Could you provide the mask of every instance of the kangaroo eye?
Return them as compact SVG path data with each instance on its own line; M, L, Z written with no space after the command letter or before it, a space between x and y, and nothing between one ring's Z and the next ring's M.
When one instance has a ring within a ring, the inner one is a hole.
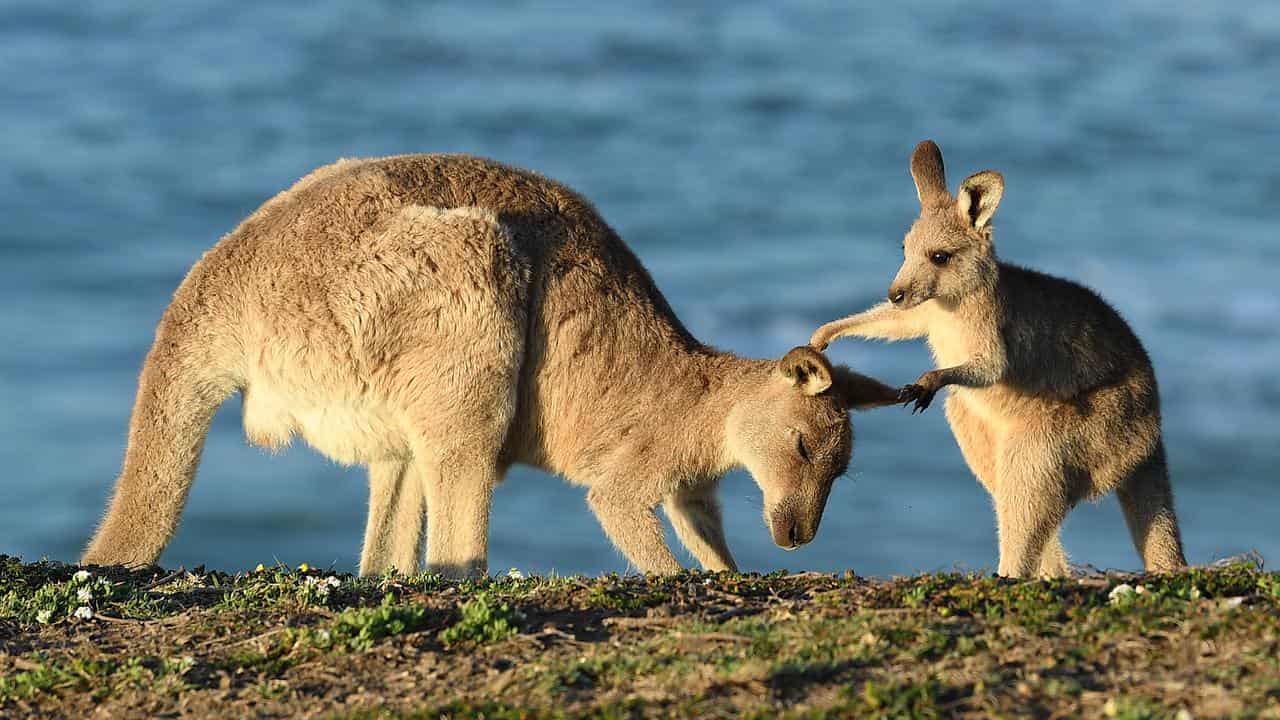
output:
M797 432L796 435L796 449L801 458L807 462L810 462L810 457L802 435Z
M942 266L947 264L951 257L951 253L944 251L936 251L930 254L929 258L932 263L938 266Z

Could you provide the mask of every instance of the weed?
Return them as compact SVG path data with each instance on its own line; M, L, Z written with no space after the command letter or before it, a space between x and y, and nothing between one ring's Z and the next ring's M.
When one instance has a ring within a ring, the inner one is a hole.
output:
M461 620L440 632L440 640L447 645L454 645L463 643L486 644L497 642L519 633L518 623L524 618L506 603L499 603L486 593L481 593L471 600L464 603L460 606Z
M879 684L868 680L863 687L861 698L865 711L878 718L937 718L942 716L937 706L940 692L937 681L929 680L922 683L899 683Z
M423 606L396 603L392 596L386 595L380 605L372 608L355 608L344 611L327 627L292 630L292 639L295 645L302 645L322 650L366 651L381 639L418 631L427 625L429 611Z

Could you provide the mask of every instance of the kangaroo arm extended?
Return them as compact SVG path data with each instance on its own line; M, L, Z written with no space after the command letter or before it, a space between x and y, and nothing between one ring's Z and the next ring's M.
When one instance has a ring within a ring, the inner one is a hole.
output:
M928 376L933 376L931 384L936 389L951 385L975 388L989 387L999 381L1004 371L1004 363L991 358L979 357L962 364L929 372L922 376L922 380Z
M833 366L833 388L842 397L847 408L851 410L864 410L889 405L894 405L902 402L899 388L889 386L875 379L853 371L844 366Z
M881 339L893 341L924 337L927 333L927 325L924 311L919 306L906 310L901 310L885 302L860 313L841 319L830 322L820 327L811 337L810 345L820 350L825 349L830 342L840 337L853 336Z
M904 387L899 398L908 403L915 401L913 412L923 412L931 403L935 395L941 388L951 385L974 388L988 387L999 381L1005 371L1005 363L1002 358L978 357L962 364L923 373L915 383Z

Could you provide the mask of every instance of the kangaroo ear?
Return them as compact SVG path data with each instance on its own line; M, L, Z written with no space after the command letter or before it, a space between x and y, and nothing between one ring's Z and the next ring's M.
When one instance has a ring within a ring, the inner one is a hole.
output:
M873 378L859 374L844 366L834 366L834 390L841 398L848 409L861 410L900 403L900 390L889 386Z
M808 346L799 346L790 351L778 362L778 370L781 375L795 385L803 394L811 396L823 392L832 386L833 371L831 365L824 355Z
M917 145L911 158L911 171L922 207L945 204L950 201L951 197L947 189L942 155L938 145L931 140L924 140Z
M977 230L987 225L997 208L1003 194L1004 182L1001 173L991 170L986 170L971 175L962 182L957 195L957 209L964 220Z

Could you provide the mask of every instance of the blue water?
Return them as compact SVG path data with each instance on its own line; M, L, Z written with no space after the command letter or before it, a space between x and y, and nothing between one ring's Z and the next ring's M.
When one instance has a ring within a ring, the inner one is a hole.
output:
M1008 181L995 236L1003 257L1088 283L1114 302L1145 340L1161 381L1169 451L1189 558L1197 563L1252 549L1280 561L1280 321L1280 6L1275 3L966 3L946 12L927 4L881 3L859 8L741 3L647 4L626 13L545 9L539 4L118 2L0 4L0 552L72 561L89 535L119 467L138 369L165 303L192 261L261 202L311 169L341 156L463 150L539 170L586 193L635 249L691 329L707 342L752 356L779 356L820 324L880 299L900 261L899 241L917 206L906 163L914 143L929 136L943 145L952 184L979 168L998 168ZM816 542L792 554L774 548L759 518L760 494L746 474L733 473L722 488L730 542L745 569L845 569L876 575L995 564L995 532L989 501L963 463L939 409L915 417L893 408L859 415L852 479L838 483ZM353 569L358 553L367 490L361 471L334 466L301 445L274 457L245 445L234 400L220 411L180 530L162 562L235 570L274 560ZM517 469L496 494L490 561L493 569L595 573L626 568L589 515L581 490L531 471ZM1073 559L1105 567L1138 566L1114 498L1073 513L1064 536ZM832 347L834 358L897 384L913 380L930 362L922 343L886 345L844 340Z

